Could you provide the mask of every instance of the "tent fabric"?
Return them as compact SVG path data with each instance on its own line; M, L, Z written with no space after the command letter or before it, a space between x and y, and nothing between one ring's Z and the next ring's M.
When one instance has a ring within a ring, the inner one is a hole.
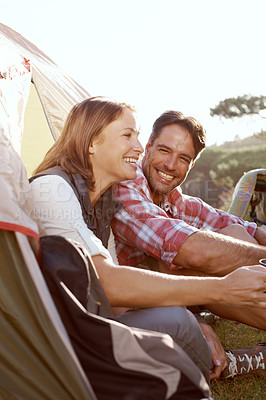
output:
M2 171L1 175L0 208L0 228L10 230L21 232L38 240L38 228L37 224L31 217L33 207L31 202L30 189L25 169L21 162L19 157L9 142L0 133L0 170Z
M229 207L228 212L241 218L245 219L247 215L250 202L251 198L256 186L257 181L261 179L265 181L266 175L266 169L256 169L248 172L243 175L238 182L235 188L233 195L233 199Z
M31 81L31 73L26 68L25 63L22 63L23 59L21 59L17 69L14 65L12 71L9 67L7 71L9 76L5 79L1 79L0 84L0 128L1 136L4 135L6 139L10 141L17 153L20 153L22 137L24 125L24 114L29 94L29 89ZM8 117L12 115L12 118Z
M15 68L15 75L0 80L0 188L0 316L1 320L0 341L0 399L50 400L60 398L72 400L77 399L96 400L94 393L81 367L44 281L28 238L38 251L39 232L37 224L32 213L33 205L30 188L25 169L18 152L23 128L25 106L30 86L31 74L28 70L23 72ZM19 57L20 65L23 58Z
M47 119L51 132L55 140L59 137L66 117L72 107L77 103L91 96L90 94L68 75L61 70L52 60L32 43L16 32L4 24L0 24L0 35L1 57L3 60L5 53L8 60L10 51L17 55L24 57L30 61L32 68L32 80L35 85Z
M96 400L94 393L77 359L47 288L27 238L20 233L0 230L0 263L1 267L0 292L0 309L1 319L0 342L0 399L5 400L19 400L23 399L32 400L53 400L57 399L72 400Z
M19 151L22 135L24 123L24 112L30 89L31 73L27 71L22 75L18 75L12 79L0 79L0 161L1 181L0 202L1 206L0 211L0 228L15 231L19 231L38 240L38 224L34 221L32 213L33 205L30 193L30 187L25 168L16 149Z

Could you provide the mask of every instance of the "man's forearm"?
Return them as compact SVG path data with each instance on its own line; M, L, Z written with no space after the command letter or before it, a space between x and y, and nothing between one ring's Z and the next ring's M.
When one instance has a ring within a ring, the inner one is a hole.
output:
M232 271L241 266L258 264L260 258L266 258L266 247L264 246L250 243L217 233L209 231L198 231L188 237L181 247L176 257L174 258L173 263L187 268L191 268L208 274L222 276Z

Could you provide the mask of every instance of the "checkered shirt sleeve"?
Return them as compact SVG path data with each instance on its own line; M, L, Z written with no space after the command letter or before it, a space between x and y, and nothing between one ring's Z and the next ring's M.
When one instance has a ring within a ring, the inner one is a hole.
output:
M152 202L150 192L141 175L139 178L131 182L124 182L118 185L114 189L114 195L123 203L123 207L115 216L112 222L112 227L115 235L117 246L116 248L120 264L131 265L135 265L149 255L155 258L163 260L169 266L171 263L183 241L191 234L198 230L180 220L178 221L169 217L165 211Z

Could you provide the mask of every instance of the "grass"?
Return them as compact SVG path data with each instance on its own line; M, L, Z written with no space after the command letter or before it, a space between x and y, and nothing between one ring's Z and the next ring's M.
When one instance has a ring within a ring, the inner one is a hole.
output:
M266 381L264 378L256 377L247 378L243 377L234 379L211 381L211 387L212 395L215 400L261 400L266 399ZM250 346L260 342L266 342L266 332L235 322L221 319L212 318L209 322L220 339L221 342L225 349L241 348Z

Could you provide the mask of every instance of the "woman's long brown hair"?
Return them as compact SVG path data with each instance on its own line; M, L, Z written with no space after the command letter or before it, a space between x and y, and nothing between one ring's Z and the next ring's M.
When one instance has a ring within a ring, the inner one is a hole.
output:
M38 173L55 166L60 166L68 173L80 173L84 179L88 190L92 190L95 182L94 181L92 166L89 155L89 147L93 139L97 138L105 127L118 118L126 107L134 112L133 107L124 103L117 102L103 97L92 97L81 102L75 105L70 112L66 120L64 127L60 136L46 154L43 160L34 172L34 174Z

